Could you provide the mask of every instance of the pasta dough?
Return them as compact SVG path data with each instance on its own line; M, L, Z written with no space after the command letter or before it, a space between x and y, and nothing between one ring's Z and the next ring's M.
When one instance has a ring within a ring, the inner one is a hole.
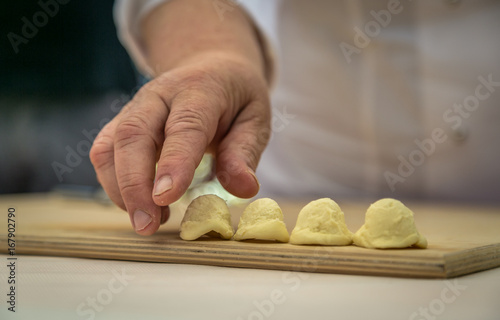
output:
M261 240L274 240L282 242L288 242L289 238L289 234L283 220L283 214L280 207L274 200L267 198L262 198L256 200L248 205L245 209L240 219L237 231L234 236L234 240L258 239Z
M203 195L193 200L188 207L181 223L180 236L183 240L194 240L204 235L223 238L224 239L231 239L234 233L231 223L231 216L226 202L222 199L215 195Z
M290 243L295 244L308 244L331 245L348 245L352 243L352 232L349 231L345 223L344 214L336 202L328 198L325 198L313 201L306 205L300 212L297 219L296 225L290 237Z
M365 218L365 224L354 234L353 239L355 245L368 248L403 248L413 246L421 248L427 248L427 239L418 233L415 225L413 212L398 200L387 198L373 203L367 210Z

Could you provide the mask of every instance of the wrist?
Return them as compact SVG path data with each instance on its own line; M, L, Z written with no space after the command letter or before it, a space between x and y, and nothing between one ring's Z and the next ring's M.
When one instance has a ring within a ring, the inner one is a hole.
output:
M147 63L155 76L178 67L195 62L200 59L207 59L211 57L227 59L254 66L265 79L269 81L269 74L270 64L266 50L262 48L264 41L250 17L241 8L237 7L221 21L210 1L188 0L166 2L147 15L142 22L141 31Z

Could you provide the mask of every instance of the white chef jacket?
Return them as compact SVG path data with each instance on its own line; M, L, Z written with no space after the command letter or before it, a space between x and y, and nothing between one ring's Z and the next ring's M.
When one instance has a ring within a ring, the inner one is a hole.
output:
M271 99L273 111L273 136L262 158L257 172L261 185L260 196L347 197L383 197L500 202L500 1L416 1L378 0L374 1L286 0L244 0L237 2L248 11L267 40L274 57L275 74ZM141 44L138 21L163 0L138 1L120 0L115 5L115 18L120 39L144 74L149 72ZM235 3L228 0L214 0L214 5L224 3L218 9L223 24L223 14L231 14L226 8Z

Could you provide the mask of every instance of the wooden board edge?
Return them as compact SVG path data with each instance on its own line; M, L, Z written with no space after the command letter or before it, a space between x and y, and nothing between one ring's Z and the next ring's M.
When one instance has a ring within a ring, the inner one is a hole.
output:
M469 274L500 267L500 243L493 244L465 250L457 252L452 252L444 254L444 261L446 278L453 278Z
M310 272L382 276L408 278L445 278L444 267L441 263L399 264L390 261L367 259L363 261L358 258L351 259L321 260L305 263L303 258L290 256L285 258L268 256L256 259L235 254L222 254L216 255L212 252L204 253L204 251L169 254L167 250L160 250L144 253L140 248L131 257L131 251L127 249L104 247L93 249L83 246L79 247L74 245L60 246L56 247L49 244L42 246L34 242L30 245L25 245L18 250L18 254L43 255L50 255L74 257L137 261L192 264L231 267Z

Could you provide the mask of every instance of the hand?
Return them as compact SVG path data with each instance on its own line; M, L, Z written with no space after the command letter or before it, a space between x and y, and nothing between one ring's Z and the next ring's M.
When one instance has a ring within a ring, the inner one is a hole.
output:
M134 97L113 120L106 125L96 138L90 152L90 158L101 184L113 202L129 213L133 227L140 235L151 235L168 219L169 213L168 205L179 199L191 183L195 170L205 152L212 152L216 159L216 174L224 188L236 196L246 198L251 197L258 193L259 185L254 172L270 135L270 108L266 81L257 70L238 57L219 53L213 53L194 57L182 65L162 74L141 88ZM158 167L155 177L155 166L158 161Z

